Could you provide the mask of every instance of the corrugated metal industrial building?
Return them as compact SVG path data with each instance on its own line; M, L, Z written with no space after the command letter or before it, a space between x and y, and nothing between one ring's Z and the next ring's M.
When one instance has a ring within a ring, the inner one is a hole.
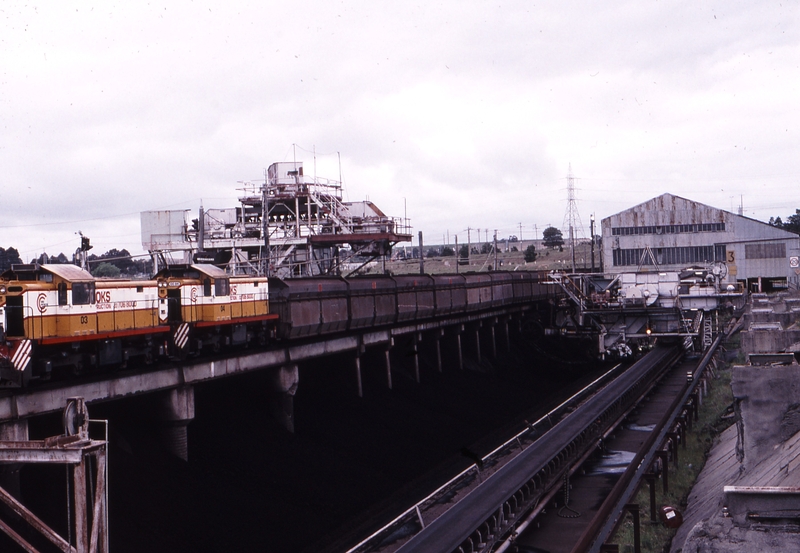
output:
M602 249L604 271L609 274L642 270L679 271L691 266L707 266L716 262L728 270L725 281L732 283L738 281L746 284L751 291L780 289L788 287L797 288L800 280L800 236L759 221L667 193L602 220Z

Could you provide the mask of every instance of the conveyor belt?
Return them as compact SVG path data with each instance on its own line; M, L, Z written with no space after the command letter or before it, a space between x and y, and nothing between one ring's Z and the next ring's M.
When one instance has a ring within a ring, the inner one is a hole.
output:
M676 360L680 350L674 348L657 348L632 366L615 380L585 402L575 411L538 439L536 443L522 452L441 516L426 527L397 551L404 553L445 553L456 550L473 532L502 507L502 505L582 433L604 415L608 408L643 379L651 379L658 370Z

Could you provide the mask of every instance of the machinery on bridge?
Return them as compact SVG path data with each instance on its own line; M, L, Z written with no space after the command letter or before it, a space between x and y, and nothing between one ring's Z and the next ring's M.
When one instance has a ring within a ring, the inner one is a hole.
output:
M731 283L723 287L721 283L726 275L726 266L720 262L706 267L691 267L679 272L632 272L613 275L550 273L549 278L566 293L559 303L554 328L549 329L550 333L596 340L597 354L602 358L609 356L627 357L637 350L648 349L656 339L683 341L686 347L702 350L712 342L713 322L719 309L740 306L745 292Z
M226 268L229 273L287 277L348 274L377 259L385 260L397 242L411 242L408 220L388 217L371 201L343 202L341 182L304 174L303 162L298 161L273 163L268 169L263 183L244 182L239 207L207 209L200 207L197 220L188 221L188 210L141 212L142 245L152 255L156 267L176 263L211 263Z
M229 347L264 346L271 342L406 322L416 322L445 315L476 312L509 305L546 299L554 295L554 287L545 283L545 273L503 272L438 275L368 276L349 278L316 277L285 280L255 276L232 276L211 264L171 265L147 280L101 279L74 265L14 265L0 276L0 387L23 387L29 380L71 376L85 371L124 367L132 358L149 365L159 359L212 354Z

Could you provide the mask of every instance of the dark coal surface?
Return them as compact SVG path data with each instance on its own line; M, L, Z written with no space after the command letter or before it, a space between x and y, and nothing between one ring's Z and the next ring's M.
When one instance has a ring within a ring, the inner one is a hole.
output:
M407 344L398 343L393 350L393 390L388 390L382 351L368 352L362 360L364 398L357 397L353 356L334 356L300 366L300 384L294 401L296 433L288 434L271 415L272 393L269 370L195 386L196 417L189 427L189 463L171 457L161 445L152 398L135 398L90 407L91 418L110 419L110 540L113 553L197 551L288 552L343 551L472 462L462 452L484 454L523 425L556 404L564 396L595 376L600 368L587 362L578 348L517 337L510 352L489 361L485 344L483 362L475 363L473 352L465 352L466 370L458 371L452 346L443 348L444 372L436 372L432 342L423 342L421 384L416 384ZM22 472L23 500L66 536L66 468L26 466ZM31 439L61 434L59 417L42 417L31 423Z

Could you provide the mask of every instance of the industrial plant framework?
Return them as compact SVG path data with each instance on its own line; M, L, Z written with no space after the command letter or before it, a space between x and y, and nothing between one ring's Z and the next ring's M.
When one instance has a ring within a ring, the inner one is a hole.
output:
M323 178L305 176L302 161L272 163L266 172L264 183L244 182L238 208L206 209L200 207L197 219L189 220L189 210L169 211L147 211L141 213L142 243L154 260L154 270L170 264L211 263L224 268L231 274L247 274L284 277L353 274L378 261L385 273L385 263L396 243L412 241L408 219L388 217L371 201L347 202L342 201L342 182Z

